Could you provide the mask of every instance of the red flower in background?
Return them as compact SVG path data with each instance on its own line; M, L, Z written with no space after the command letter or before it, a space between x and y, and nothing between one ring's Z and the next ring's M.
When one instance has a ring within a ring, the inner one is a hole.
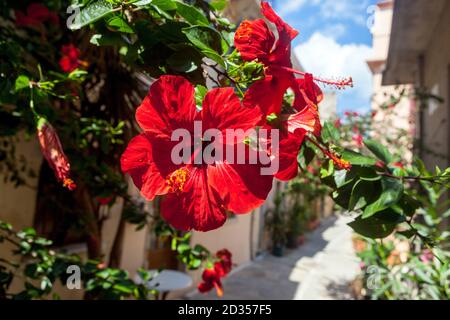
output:
M360 134L355 134L357 135L353 135L352 140L354 141L357 146L358 147L362 147L363 145L363 136Z
M218 259L214 264L213 268L209 268L204 270L202 276L202 282L198 286L198 290L202 293L206 293L215 288L219 297L223 296L223 289L221 281L221 277L222 278L226 277L232 268L232 254L226 249L222 249L215 254Z
M49 22L55 25L59 25L59 19L58 15L54 12L50 11L47 7L40 3L32 3L27 6L26 15L23 11L15 10L16 24L18 26L37 26L45 22Z
M261 175L261 166L256 164L231 164L226 161L196 164L190 163L177 165L172 162L171 157L172 148L179 143L171 141L171 136L174 130L182 128L193 134L195 120L202 122L202 135L208 128L215 128L223 132L227 129L241 129L245 131L254 127L260 120L261 114L252 109L243 107L232 88L220 88L211 90L205 97L201 112L197 111L194 96L194 88L184 77L174 76L163 76L152 84L148 95L137 110L136 115L137 121L144 132L131 140L121 159L122 171L130 175L143 196L151 201L156 195L166 195L161 204L161 215L174 227L181 230L209 231L220 227L226 221L226 209L235 213L247 213L263 204L272 186L273 177ZM199 153L205 144L199 146L192 144L194 156ZM214 141L215 146L221 147L226 141Z
M395 162L391 164L393 167L398 167L396 168L404 169L404 165L400 162Z
M86 66L87 64L86 62L79 59L80 54L80 50L77 48L72 44L66 44L68 45L63 45L61 50L62 56L60 60L59 59L59 64L62 70L67 73L71 72L77 68L81 65Z
M110 196L106 197L97 197L96 199L100 205L106 205L110 204L113 199L113 196Z
M232 267L232 255L230 251L226 249L222 249L216 253L216 257L220 260L219 261L215 263L215 268L219 273L221 277L224 277L231 271Z
M46 119L40 118L38 121L37 132L42 154L53 171L58 181L62 183L64 187L65 187L72 191L76 188L76 185L72 179L70 179L70 164L67 157L64 152L58 135L53 127Z
M221 297L223 296L223 290L220 273L215 268L205 269L202 274L202 281L198 286L198 288L199 292L204 293L208 292L215 288L218 296Z
M342 123L340 119L339 118L335 120L334 125L335 128L340 128L342 125Z

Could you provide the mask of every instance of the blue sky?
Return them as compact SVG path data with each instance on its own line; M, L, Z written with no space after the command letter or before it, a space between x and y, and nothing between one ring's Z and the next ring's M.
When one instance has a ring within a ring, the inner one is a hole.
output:
M325 78L335 78L353 76L355 87L337 92L338 98L338 113L348 110L362 111L369 110L372 84L370 72L365 62L371 55L371 46L372 40L369 28L373 6L378 0L273 0L274 7L284 20L300 32L299 36L294 40L293 45L294 50L305 70Z

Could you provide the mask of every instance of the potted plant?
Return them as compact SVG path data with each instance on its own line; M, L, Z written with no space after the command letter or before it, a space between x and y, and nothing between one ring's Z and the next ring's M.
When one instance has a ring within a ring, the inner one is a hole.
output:
M284 248L286 244L287 238L287 227L285 218L286 214L281 208L282 197L279 193L275 196L274 205L275 205L273 209L269 209L266 214L266 224L267 228L271 235L272 243L272 255L279 257L283 256L284 252Z
M297 201L296 201L290 213L288 222L287 245L286 243L287 248L294 249L296 248L304 242L304 226L305 208Z

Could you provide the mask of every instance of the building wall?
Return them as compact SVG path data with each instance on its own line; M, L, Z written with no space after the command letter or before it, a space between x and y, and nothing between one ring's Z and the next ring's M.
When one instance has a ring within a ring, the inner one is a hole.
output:
M449 70L450 66L450 2L448 2L442 15L433 37L430 40L427 50L424 55L424 86L433 94L442 97L445 101L440 103L432 99L428 101L428 105L424 113L424 128L423 132L424 146L423 158L427 167L432 168L436 165L442 168L446 167L450 165L450 137L449 114L450 106L449 102L450 98Z
M0 176L0 220L12 224L13 228L17 230L27 227L32 226L33 222L36 202L38 178L27 177L26 181L26 186L15 187L13 183L4 181L2 176ZM27 139L22 132L13 138L16 139L16 157L26 157L28 168L38 173L42 161L42 157L39 146L36 139ZM0 243L0 257L7 260L13 261L17 261L12 254L13 247L6 242ZM15 279L11 286L12 292L19 291L23 282L19 279Z
M409 93L412 89L411 85L395 86L382 86L382 74L384 70L388 54L393 14L393 1L381 1L378 5L375 14L374 24L371 31L373 37L372 50L372 55L368 62L370 68L373 75L373 82L372 80L373 91L371 103L371 109L376 112L373 121L374 130L376 139L388 146L393 153L398 153L407 162L412 161L412 137L414 133L414 122L412 117L415 109L415 103L411 97L404 97L400 101L393 109L387 112L383 112L381 106L390 100L391 96L395 97L399 96L402 89ZM403 135L397 140L395 145L390 142L388 137L398 137L403 130L409 134Z

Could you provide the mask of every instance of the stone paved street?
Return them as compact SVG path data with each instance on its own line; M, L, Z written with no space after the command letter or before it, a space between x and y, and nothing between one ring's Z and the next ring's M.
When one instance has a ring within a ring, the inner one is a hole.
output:
M323 221L318 229L308 235L305 244L297 249L287 252L284 257L278 258L268 254L231 274L224 281L224 294L223 299L293 299L297 300L312 299L352 299L351 291L349 284L359 272L358 261L354 253L351 240L352 231L346 224L350 219L346 217L332 218ZM195 294L188 299L217 299L214 291L205 295Z

